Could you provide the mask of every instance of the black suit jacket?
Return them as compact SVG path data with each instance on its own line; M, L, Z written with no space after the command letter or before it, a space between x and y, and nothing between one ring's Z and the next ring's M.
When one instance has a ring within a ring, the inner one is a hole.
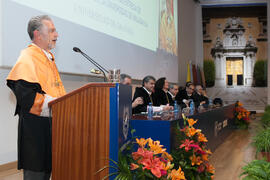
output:
M153 94L153 101L156 103L153 105L157 106L164 105L170 104L169 105L173 106L174 104L173 100L171 96L168 92L166 93L161 89L156 89L154 93Z
M190 100L188 99L193 99L194 103L196 103L194 99L195 99L193 94L190 96L188 96L186 89L182 89L184 90L180 90L177 94L175 98L175 99L177 102L181 107L181 108L185 108L186 106L186 105L183 101L183 99Z
M196 103L194 104L198 107L202 101L205 101L207 105L208 103L209 105L209 101L207 97L201 94L200 96L196 91L194 94L194 100Z
M132 109L132 113L135 114L143 112L147 112L147 104L148 106L151 101L151 97L153 101L152 94L150 99L150 96L146 90L142 87L136 87L132 103L135 99L139 97L141 97L143 99L143 103L142 105L138 105L138 106ZM152 102L154 103L153 105L156 103Z

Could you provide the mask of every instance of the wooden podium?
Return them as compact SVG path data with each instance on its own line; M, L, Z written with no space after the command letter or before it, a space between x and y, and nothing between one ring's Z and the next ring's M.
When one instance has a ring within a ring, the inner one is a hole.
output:
M109 171L108 169L100 173L95 173L100 169L109 164L109 158L115 161L118 161L118 150L127 138L130 117L132 113L131 108L131 87L126 85L107 83L90 83L49 103L52 114L52 180L98 180L108 175Z

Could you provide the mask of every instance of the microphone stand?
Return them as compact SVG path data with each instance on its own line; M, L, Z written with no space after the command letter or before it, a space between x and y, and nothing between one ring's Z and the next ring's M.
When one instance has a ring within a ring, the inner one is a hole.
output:
M76 52L77 52L81 53L84 57L98 68L103 74L104 78L104 82L108 82L108 80L105 74L105 72L109 73L109 71L102 67L100 64L93 60L93 59L83 52L78 48L77 51L73 50Z

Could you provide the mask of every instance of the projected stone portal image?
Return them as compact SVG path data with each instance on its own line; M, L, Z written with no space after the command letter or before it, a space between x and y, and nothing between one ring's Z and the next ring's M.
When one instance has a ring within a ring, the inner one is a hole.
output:
M229 11L223 14L217 13L215 18L214 12L219 11L218 8L207 10L208 9L203 10L204 59L207 60L214 60L216 70L215 81L215 87L242 86L250 86L254 85L253 72L256 61L261 60L267 60L267 24L266 11L264 16L263 12L258 13L246 12L245 8L238 7L233 9L230 16L229 8L226 9ZM225 8L221 8L222 11Z

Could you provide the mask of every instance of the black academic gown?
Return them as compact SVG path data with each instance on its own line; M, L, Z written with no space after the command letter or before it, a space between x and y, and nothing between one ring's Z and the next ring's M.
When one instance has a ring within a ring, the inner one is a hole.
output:
M207 102L205 103L206 105L209 104L209 101L207 97L201 94L201 95L196 92L194 94L194 100L196 103L195 104L197 108L203 100L204 101Z
M30 113L29 112L33 104L35 99L36 93L44 93L38 83L30 83L23 80L13 81L8 79L7 83L8 87L12 90L16 97L17 103L15 113L19 115L18 134L18 169L21 169L35 171L50 172L51 170L52 157L51 152L51 118L38 116Z
M132 113L135 114L137 114L143 112L147 112L147 104L148 106L151 101L153 104L154 106L155 102L153 102L152 94L151 97L146 90L142 87L136 87L132 103L135 99L139 97L141 97L143 100L143 104L139 105L136 107L132 109ZM152 98L152 101L151 100Z
M166 92L161 89L156 89L154 93L153 92L153 97L155 104L153 105L157 106L170 104L168 105L172 106L174 105L174 104L173 100L171 96L168 92Z
M188 99L192 99L194 102L194 97L193 93L191 96L188 96L186 89L182 89L184 90L180 90L177 94L175 98L175 99L180 106L181 108L185 108L186 106L186 105L183 101L183 99L190 100Z

